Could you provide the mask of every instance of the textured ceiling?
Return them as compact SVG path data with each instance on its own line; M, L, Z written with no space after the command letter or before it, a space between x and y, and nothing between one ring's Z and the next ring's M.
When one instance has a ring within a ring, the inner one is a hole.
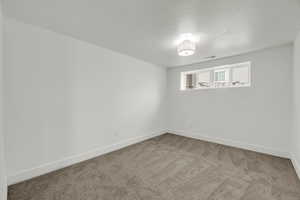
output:
M203 61L205 57L212 56L223 57L238 54L285 43L292 42L296 34L300 29L300 5L299 0L128 0L124 1L116 0L20 0L4 0L4 11L7 16L28 23L44 27L51 30L78 38L121 53L156 64L169 67L188 64ZM200 38L195 55L188 57L178 57L175 42L179 34L189 32Z

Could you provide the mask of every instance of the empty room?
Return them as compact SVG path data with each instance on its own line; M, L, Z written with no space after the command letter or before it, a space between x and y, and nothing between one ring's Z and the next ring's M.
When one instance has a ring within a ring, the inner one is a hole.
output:
M0 0L0 200L300 200L300 0L89 0Z

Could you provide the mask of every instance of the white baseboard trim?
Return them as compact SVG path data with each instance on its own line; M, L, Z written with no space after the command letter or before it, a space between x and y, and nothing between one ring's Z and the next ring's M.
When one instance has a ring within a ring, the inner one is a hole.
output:
M43 175L56 170L61 169L80 162L94 158L107 153L115 151L133 144L164 134L167 131L161 131L144 136L140 136L119 142L105 147L101 147L97 149L84 153L77 155L72 156L59 160L49 163L41 165L37 167L21 171L13 175L8 176L7 181L8 185L10 185L18 183L38 176Z
M7 200L7 187L5 187L2 191L2 198L3 200Z
M172 133L174 134L192 138L210 142L215 143L222 144L228 146L239 148L243 149L257 152L271 155L284 158L290 158L290 156L289 152L283 152L272 149L266 148L262 146L249 144L244 143L236 141L225 139L217 138L204 135L200 135L198 131L198 134L195 132L178 131L174 130L168 130L168 133Z
M299 180L300 178L300 163L297 159L295 155L291 154L291 160L297 175L298 175Z
M291 155L287 152L282 152L256 145L247 144L235 141L217 138L212 137L203 135L200 135L195 132L178 131L172 130L168 130L166 131L162 131L143 136L140 136L119 142L115 144L104 147L99 148L88 152L77 155L72 156L33 168L21 171L13 175L8 176L7 180L7 184L10 185L18 183L38 176L43 175L56 170L93 158L107 153L112 152L130 145L161 135L165 133L172 133L178 135L206 141L225 145L239 148L253 151L267 154L291 159L297 173L300 179L300 165L296 158ZM6 193L4 190L4 194Z
M5 180L2 181L0 191L0 200L7 200L7 186L6 181L7 183L6 178L5 176Z

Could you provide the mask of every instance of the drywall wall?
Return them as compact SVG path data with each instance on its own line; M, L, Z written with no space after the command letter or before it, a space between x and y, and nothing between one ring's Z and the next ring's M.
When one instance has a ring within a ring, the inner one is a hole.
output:
M3 119L3 22L2 7L2 3L0 0L0 200L6 200L7 196L7 192L6 173L6 164L4 149L5 151L4 144L4 138Z
M7 19L5 23L5 50L6 128L6 144L9 184L38 175L57 168L94 156L156 134L164 133L164 99L166 84L166 69L78 40L30 25Z
M170 132L181 134L203 139L240 147L277 155L287 157L289 150L289 139L291 135L291 94L292 76L291 72L292 68L292 45L286 45L278 47L259 51L237 56L202 63L197 66L181 67L172 69L168 69L168 82L167 86L168 96L168 127ZM252 83L251 87L245 88L211 89L206 90L184 91L180 91L180 72L185 71L236 63L244 62L247 61L252 61L251 69Z
M294 55L293 76L293 137L291 142L292 144L291 155L294 166L297 172L299 177L300 177L300 31L294 43Z

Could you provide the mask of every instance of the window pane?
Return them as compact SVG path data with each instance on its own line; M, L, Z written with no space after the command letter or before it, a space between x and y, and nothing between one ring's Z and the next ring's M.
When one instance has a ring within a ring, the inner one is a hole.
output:
M197 87L200 88L207 88L211 86L211 72L209 71L205 71L203 72L198 72L197 75Z
M195 87L196 85L196 74L192 73L194 74L187 74L186 77L186 88L190 88L190 89Z
M234 86L240 85L244 85L249 83L249 77L250 79L249 70L249 66L242 66L240 67L236 67L232 69L232 85L236 85Z
M225 81L225 71L218 71L220 72L215 72L215 81Z

